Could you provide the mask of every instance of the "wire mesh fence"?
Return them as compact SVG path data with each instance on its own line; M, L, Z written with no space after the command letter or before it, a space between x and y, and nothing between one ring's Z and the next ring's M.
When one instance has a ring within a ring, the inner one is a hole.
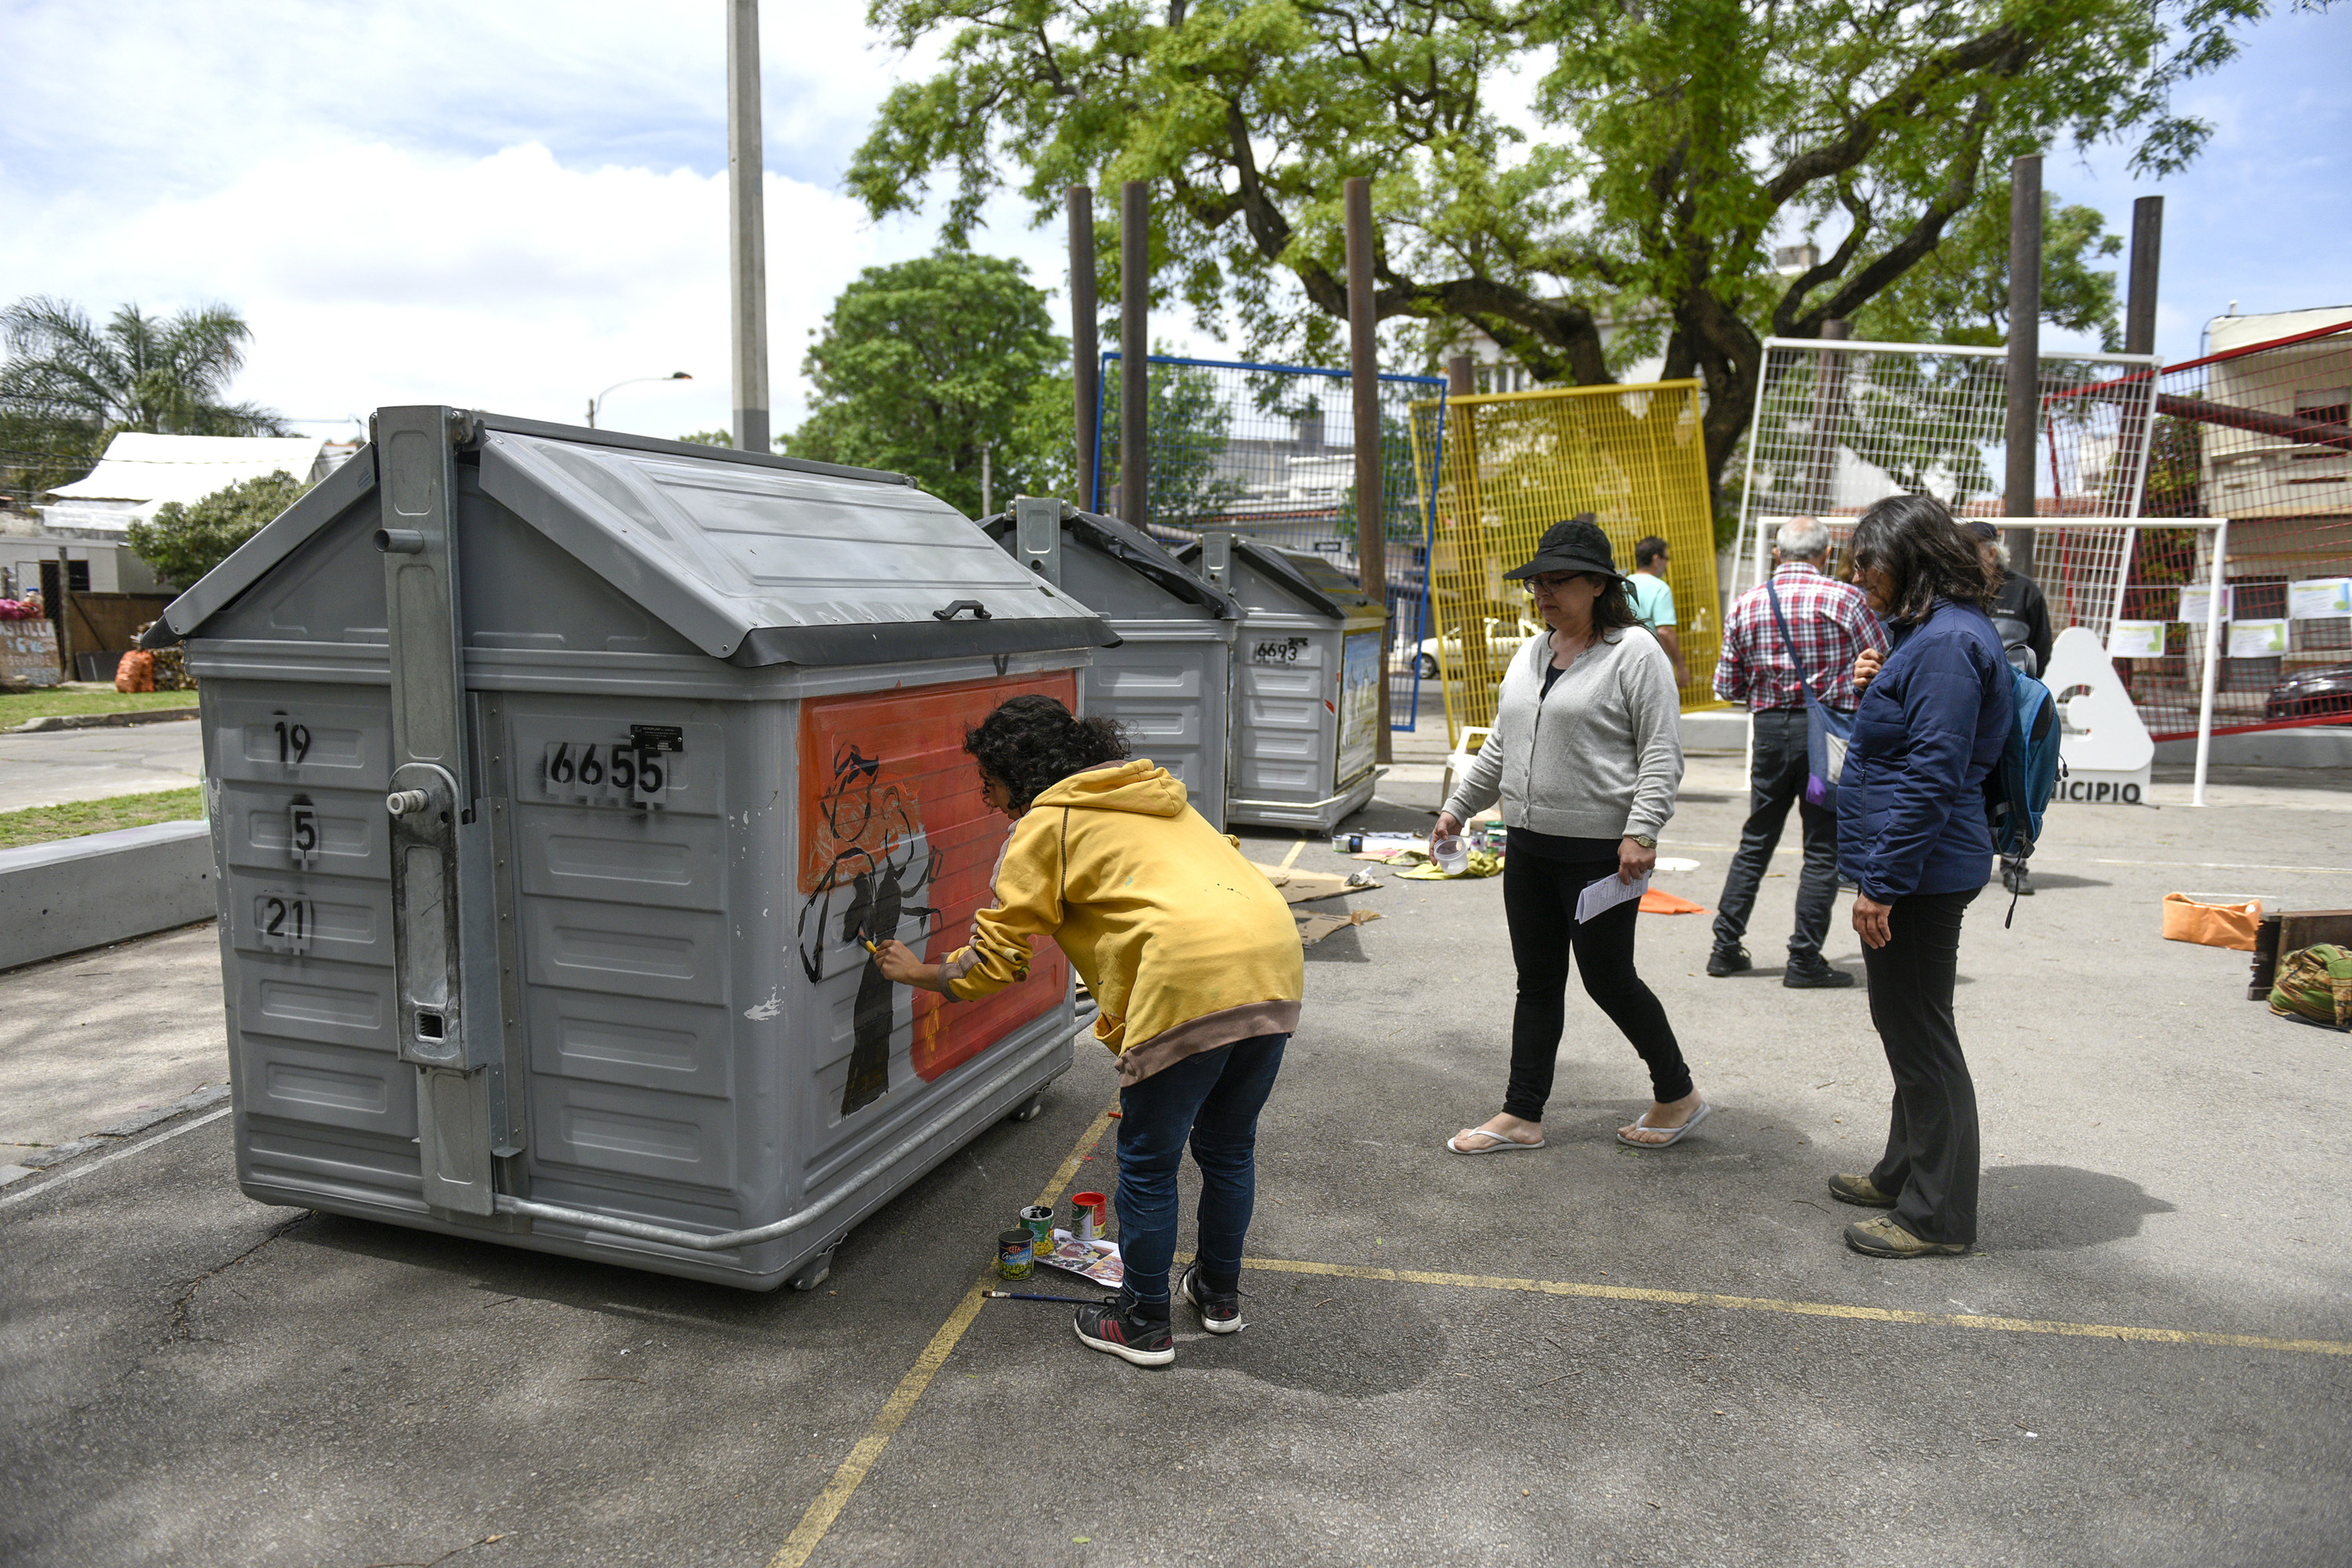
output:
M2225 319L2214 327L2215 353L2165 370L2158 379L2146 497L2123 605L2108 646L2152 730L2163 737L2192 727L2213 550L2224 550L2223 637L2216 688L2214 729L2221 732L2352 722L2352 319L2283 336L2253 319ZM2164 518L2227 517L2226 544L2207 531L2164 526Z
M1525 588L1503 574L1531 556L1549 525L1584 511L1593 513L1608 534L1620 570L1632 571L1639 542L1654 536L1667 544L1666 581L1675 605L1685 710L1717 706L1709 689L1721 630L1711 509L1700 426L1700 383L1681 382L1569 388L1454 398L1416 406L1413 447L1420 480L1435 497L1429 578L1436 627L1417 653L1424 679L1443 679L1449 739L1458 741L1465 727L1491 725L1503 668L1540 623Z
M1933 493L1962 518L1995 518L2004 513L2009 390L2005 350L1874 342L1770 339L1744 467L1740 545L1730 586L1732 596L1757 584L1763 520L1811 514L1833 526L1887 496ZM2157 362L2153 355L2064 354L2042 357L2036 384L2036 517L2083 520L2083 526L2038 529L2032 568L2057 626L2084 625L2105 637L2125 574L2126 532L2101 522L2137 515L2150 454Z
M1168 543L1189 543L1208 530L1222 530L1325 557L1360 584L1351 383L1347 371L1153 355L1147 360L1148 511L1142 525ZM1410 430L1416 402L1433 400L1443 410L1444 379L1385 374L1379 378L1382 483L1379 505L1385 542L1391 729L1411 731L1419 721L1420 679L1412 652L1427 634L1430 497L1415 477ZM1118 516L1119 506L1120 353L1102 354L1092 510Z

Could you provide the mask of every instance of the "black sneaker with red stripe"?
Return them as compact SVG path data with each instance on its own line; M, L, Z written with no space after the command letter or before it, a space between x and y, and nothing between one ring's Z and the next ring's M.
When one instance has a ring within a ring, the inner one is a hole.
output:
M1160 1366L1173 1363L1176 1352L1166 1303L1160 1303L1156 1319L1143 1316L1143 1305L1124 1289L1109 1302L1078 1308L1074 1316L1074 1332L1089 1348L1118 1356L1139 1366Z

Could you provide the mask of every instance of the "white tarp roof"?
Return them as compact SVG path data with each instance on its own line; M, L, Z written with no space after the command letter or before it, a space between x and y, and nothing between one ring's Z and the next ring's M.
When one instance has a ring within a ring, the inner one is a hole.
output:
M323 437L221 437L125 432L115 436L91 474L48 493L58 501L129 501L149 516L152 508L170 501L192 502L229 485L283 470L299 481L312 479L327 439Z

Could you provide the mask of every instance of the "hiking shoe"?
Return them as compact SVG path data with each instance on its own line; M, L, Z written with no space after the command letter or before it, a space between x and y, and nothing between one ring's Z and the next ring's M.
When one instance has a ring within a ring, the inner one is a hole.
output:
M1846 1226L1843 1237L1849 1247L1868 1256L1895 1258L1910 1258L1931 1256L1963 1256L1970 1250L1969 1245L1924 1241L1901 1226L1889 1215Z
M1748 971L1753 967L1752 959L1743 946L1718 946L1713 950L1706 966L1706 973L1711 976L1721 977Z
M1245 1325L1241 1317L1238 1292L1214 1292L1206 1288L1197 1262L1187 1267L1180 1285L1180 1292L1195 1308L1204 1331L1216 1334L1229 1334L1240 1331Z
M1838 1173L1828 1178L1828 1186L1832 1195L1840 1201L1857 1205L1887 1208L1896 1206L1897 1197L1877 1189L1866 1175Z
M1079 1307L1074 1316L1074 1332L1089 1348L1118 1356L1139 1366L1161 1366L1173 1363L1176 1352L1169 1320L1164 1314L1150 1321L1140 1316L1134 1299L1124 1291L1107 1303Z
M2003 889L2015 896L2034 896L2035 890L2027 869L2021 866L2013 867L2004 866L2001 874Z
M1810 964L1802 964L1793 961L1784 969L1783 985L1788 988L1846 988L1856 984L1855 977L1852 973L1837 969L1823 962L1817 960Z

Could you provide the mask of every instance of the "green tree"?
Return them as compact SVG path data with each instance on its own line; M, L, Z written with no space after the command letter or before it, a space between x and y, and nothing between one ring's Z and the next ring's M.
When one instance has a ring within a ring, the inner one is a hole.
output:
M2230 28L2266 14L2266 0L2047 0L2032 6L1944 0L1860 10L1839 0L1172 0L1152 8L1136 0L871 0L870 19L895 46L940 45L937 73L895 88L851 167L848 184L875 215L914 208L935 172L952 175L950 237L965 231L1010 168L1043 221L1071 183L1155 182L1153 258L1161 286L1209 319L1234 309L1254 352L1328 356L1346 312L1340 202L1345 176L1371 175L1381 236L1375 313L1486 331L1541 380L1593 384L1613 379L1601 324L1626 321L1616 357L1663 352L1666 376L1703 379L1709 471L1719 479L1757 396L1766 334L1804 338L1865 310L1998 195L2005 159L2060 143L2131 142L2136 169L2161 174L2189 162L2209 128L2172 109L2172 89L2236 52ZM1488 96L1502 71L1525 66L1537 73L1533 138L1505 123ZM1774 242L1814 231L1843 235L1818 265L1789 279L1772 269ZM1097 281L1115 294L1115 236L1106 232Z
M1246 489L1239 479L1220 472L1230 437L1234 411L1220 396L1214 375L1198 366L1152 363L1147 373L1148 523L1196 531L1204 519L1225 515ZM1106 368L1103 389L1100 488L1106 511L1115 510L1120 481L1118 437L1122 402L1116 362Z
M734 442L733 434L728 430L702 430L684 434L676 438L682 443L732 448Z
M2005 180L1957 222L1941 244L1854 315L1853 336L1879 341L1998 346L2006 342L2009 327L2009 187ZM2042 320L2063 329L2096 337L2106 353L2121 349L2119 293L2115 271L2095 269L2093 259L2118 255L2122 239L2106 232L2103 215L2092 207L2063 205L2054 194L2044 192Z
M1026 444L1022 411L1040 381L1050 380L1068 353L1066 341L1053 333L1045 293L1028 281L1025 268L1017 261L945 248L933 256L866 270L839 295L803 363L816 393L810 415L785 445L793 456L902 471L967 514L980 510L982 447L990 447L995 494L1041 493L1040 475L1054 455Z
M128 527L128 543L164 581L184 591L293 503L310 487L282 471L233 484L190 503L169 502L159 509L152 523L133 521Z

